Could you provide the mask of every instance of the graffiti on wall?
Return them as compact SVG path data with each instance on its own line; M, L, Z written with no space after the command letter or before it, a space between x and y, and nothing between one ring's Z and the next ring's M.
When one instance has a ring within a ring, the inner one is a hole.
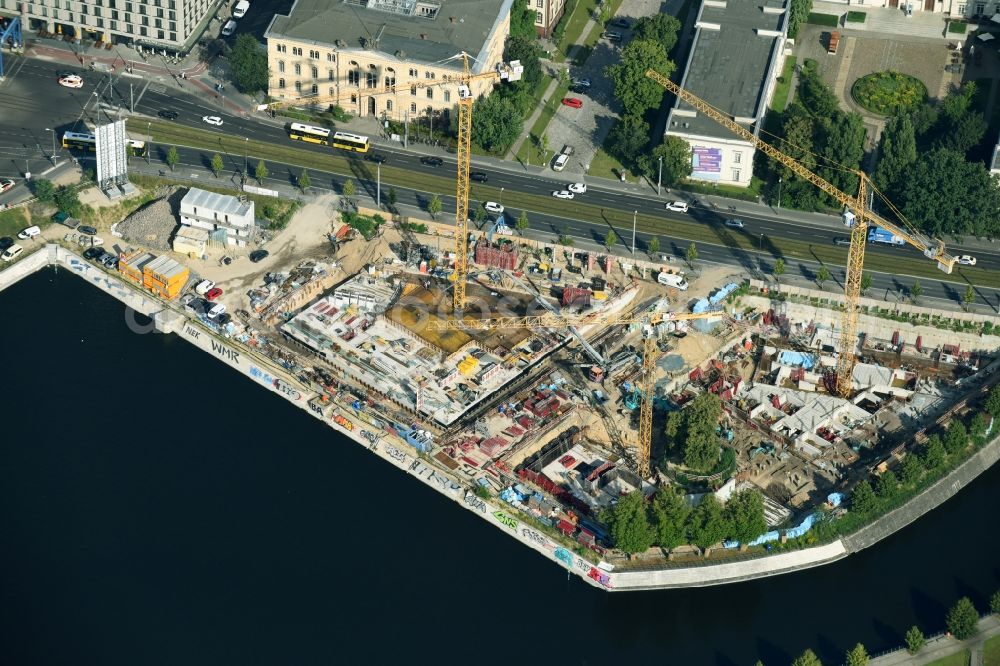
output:
M511 529L516 531L518 524L517 520L500 511L494 511L493 515L499 523Z

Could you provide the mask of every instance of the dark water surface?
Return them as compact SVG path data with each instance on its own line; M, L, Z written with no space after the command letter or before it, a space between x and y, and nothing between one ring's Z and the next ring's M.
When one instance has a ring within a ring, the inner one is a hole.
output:
M518 663L612 664L639 661L663 664L784 664L807 646L832 662L858 640L874 651L898 645L910 624L919 623L929 632L940 629L946 607L966 593L985 611L987 596L1000 585L1000 537L992 522L1000 499L1000 469L993 469L938 510L880 545L835 565L757 582L696 590L610 594L592 588L421 484L176 337L129 332L122 306L68 273L46 270L0 294L3 398L0 402L0 664L195 664Z

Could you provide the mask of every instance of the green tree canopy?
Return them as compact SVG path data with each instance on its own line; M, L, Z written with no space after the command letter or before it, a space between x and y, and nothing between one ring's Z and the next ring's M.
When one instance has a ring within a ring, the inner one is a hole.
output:
M946 134L941 137L938 144L941 148L951 150L966 155L968 151L979 144L985 135L988 128L988 124L982 112L973 111L964 115L954 123Z
M937 149L920 156L900 187L899 197L903 212L909 220L927 232L937 235L950 234L974 234L978 236L1000 236L1000 222L996 212L1000 207L1000 187L981 162L966 162L962 153L946 149Z
M996 615L1000 615L1000 590L998 590L992 594L990 598L990 612Z
M669 55L677 42L678 34L682 27L680 21L673 16L665 13L658 13L651 16L640 17L633 26L633 39L640 40L647 40L658 42L663 48L665 53Z
M529 228L530 222L526 211L522 210L515 224L515 228L523 235L523 232Z
M878 500L870 484L867 480L861 480L854 488L852 494L851 503L852 509L863 516L872 514L878 508Z
M662 44L654 40L634 39L623 48L617 64L607 66L604 71L614 86L614 96L621 103L626 115L641 116L647 111L659 106L666 91L663 87L645 75L646 70L652 69L668 77L672 74L675 66L667 57L667 53Z
M979 614L968 597L961 597L956 603L948 612L946 618L946 625L948 629L957 640L966 640L976 634L978 628Z
M83 207L79 199L76 189L72 187L60 186L56 192L54 198L55 203L59 210L66 213L72 217L80 217Z
M211 168L213 173L216 177L220 174L224 167L224 162L222 157L217 153L212 156L211 162Z
M918 456L912 453L908 453L904 459L901 466L901 479L904 484L912 484L919 480L923 473L923 465Z
M685 258L689 265L693 266L698 257L698 253L696 245L694 242L691 242L687 248L685 254Z
M656 255L660 250L660 242L659 237L655 236L650 239L648 246L648 250L651 255Z
M38 179L33 181L32 189L35 196L38 200L44 203L52 202L54 199L56 189L52 181L45 179Z
M661 486L654 495L651 507L651 522L656 535L656 542L660 547L670 550L687 542L687 535L686 526L690 510L689 506L684 500L673 488L666 486Z
M927 642L924 635L920 628L914 625L905 633L905 638L907 649L911 654L915 654L921 650Z
M520 3L513 3L511 7L510 20L510 34L512 38L516 37L518 38L536 40L537 36L534 25L536 17L535 10L526 4Z
M764 514L764 504L763 497L757 489L747 489L735 493L730 497L725 506L725 518L730 528L729 536L742 544L748 544L767 531L767 525Z
M985 402L984 407L989 414L995 417L1000 417L1000 384L992 388Z
M938 469L944 464L946 457L946 451L940 437L935 434L928 437L928 441L926 442L922 456L922 461L925 468L932 471Z
M349 199L356 194L356 187L352 179L348 179L344 181L342 188L342 192L343 196Z
M824 159L818 173L844 192L856 192L858 187L858 178L855 173L860 167L866 136L866 130L860 115L856 113L847 114L840 112L829 117L821 119L819 123L821 137L818 143L823 146L821 153ZM839 205L839 202L824 194L831 205Z
M542 79L542 71L539 57L540 51L538 40L533 31L530 37L516 36L512 33L506 44L505 53L505 61L509 62L519 59L524 69L522 73L522 81L529 86L534 86ZM532 11L532 19L535 17Z
M977 412L970 421L969 426L969 433L974 439L978 440L984 436L988 425L988 424L982 412Z
M505 153L520 135L523 128L523 122L521 114L510 99L497 95L491 95L477 99L474 105L474 115L475 121L472 128L472 140L481 148L498 154Z
M649 141L649 126L640 116L626 115L619 119L610 132L609 139L612 153L622 161L629 163L635 161L637 155L642 154Z
M869 662L869 656L863 644L859 643L845 654L846 666L867 666Z
M165 158L166 163L171 170L178 164L180 159L179 154L175 146L170 146L167 151Z
M670 413L666 423L665 434L669 443L682 451L684 464L691 469L700 472L708 471L717 463L721 449L720 440L716 431L722 410L720 400L716 394L705 393L693 399L682 409Z
M877 187L882 191L888 193L893 193L904 175L917 159L917 149L916 136L910 114L900 114L890 119L883 131L880 142L879 159L873 179Z
M267 90L268 82L268 76L267 55L255 37L248 33L242 33L237 38L228 59L234 83L239 91L250 95Z
M641 553L650 548L654 540L654 532L648 520L647 509L645 498L640 491L635 491L620 498L614 507L605 511L602 517L608 526L616 548L628 554Z
M715 495L710 493L704 496L699 504L690 514L687 526L690 542L704 550L710 548L724 539L729 531L729 527L726 521L722 507Z
M945 450L950 456L961 452L967 448L969 440L968 430L962 421L955 419L949 425L946 431L943 442Z
M811 649L807 649L798 657L792 662L792 666L822 666L822 662L820 660Z
M638 159L639 168L650 178L655 179L660 175L660 164L659 160L662 156L662 186L671 187L691 175L693 169L691 148L687 141L682 138L674 136L667 136L662 143L658 145L648 154L641 154Z
M880 475L876 483L877 496L885 500L890 500L897 494L899 487L899 483L895 473L891 470L887 470Z
M775 277L775 278L779 278L785 273L786 267L784 259L779 257L775 261L772 271Z
M269 174L269 171L264 161L263 160L259 160L255 168L254 176L257 181L262 184L264 180L268 178Z
M815 280L821 288L827 280L828 282L831 277L829 270L825 264L821 264L816 274Z
M813 0L791 0L788 28L788 36L794 39L797 35L798 26L806 21L812 8Z
M298 176L296 180L298 186L304 193L311 185L311 180L307 170L303 169Z
M431 215L432 219L436 219L436 215L441 212L442 208L442 203L440 197L436 194L434 194L427 204L427 212Z

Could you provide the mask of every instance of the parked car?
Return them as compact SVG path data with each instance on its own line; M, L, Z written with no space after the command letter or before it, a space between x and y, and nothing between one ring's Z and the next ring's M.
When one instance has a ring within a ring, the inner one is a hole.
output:
M220 303L216 303L208 310L207 315L210 318L215 318L222 314L226 313L226 306Z
M582 100L575 98L568 97L562 99L562 104L568 106L572 108L578 109L582 108L583 104Z
M269 251L261 249L253 251L249 255L250 262L257 263L269 256Z
M80 76L73 74L62 76L57 80L59 84L65 87L78 89L83 87L83 80Z
M23 248L19 245L15 244L5 250L1 256L0 254L0 258L5 261L12 261L19 255L23 252Z
M482 172L470 172L469 177L471 181L484 183L488 182L488 177L486 173Z
M552 164L552 169L557 172L561 172L565 167L569 160L569 155L563 153L556 156Z
M439 157L425 156L419 161L426 166L438 167L443 164L443 159Z
M10 189L15 185L15 181L11 179L7 178L2 178L0 181L0 193L6 192Z
M574 194L567 190L558 190L552 192L552 196L556 198L565 199L574 199Z
M488 212L496 214L502 214L504 211L504 207L500 204L496 202L488 201L484 203L484 207Z
M590 88L592 84L590 79L583 78L583 79L573 79L573 85L578 87L585 88Z
M587 185L584 183L572 183L567 186L567 189L571 192L577 194L582 194L587 192Z
M91 226L83 225L76 228L79 233L91 236L96 235L97 229Z
M214 287L205 293L205 299L209 301L214 301L220 297L223 293L222 288Z
M615 27L628 28L632 25L629 19L622 17L616 17L608 24Z
M185 306L190 310L196 314L205 314L209 308L210 304L209 302L202 298L194 298Z
M22 230L22 231L17 234L17 237L22 240L32 239L40 235L41 231L39 226L32 226Z
M742 229L744 226L744 222L740 219L727 219L724 224L729 227Z
M179 300L179 301L182 306L186 306L192 301L196 298L194 294L190 292L186 292L188 293L183 294Z
M175 120L179 117L179 113L174 110L162 110L158 112L158 116L164 119L171 120Z
M224 326L228 324L232 319L231 314L224 312L214 317L214 322L220 326Z
M15 242L13 238L7 237L0 237L0 251L3 251L14 245Z
M229 20L223 27L220 33L221 37L228 37L232 35L235 31L237 27L237 22L233 20Z
M202 119L205 123L215 126L223 126L223 121L220 117L216 116L203 116Z
M962 265L975 266L977 262L976 257L969 255L960 255L956 260L958 264Z
M84 259L93 260L98 260L104 252L103 248L95 247L90 247L85 250L82 255Z
M850 246L852 240L848 237L834 237L833 241L835 245L842 246Z
M689 204L685 202L681 201L674 201L666 204L665 209L669 211L676 212L687 213L689 209Z
M607 39L612 42L619 42L623 39L621 33L611 31L607 31L603 33L603 37Z
M215 283L209 280L204 280L195 285L195 292L200 295L206 294L210 289L214 288Z
M386 155L378 153L369 153L365 158L365 160L379 164L383 164L387 162L388 158Z

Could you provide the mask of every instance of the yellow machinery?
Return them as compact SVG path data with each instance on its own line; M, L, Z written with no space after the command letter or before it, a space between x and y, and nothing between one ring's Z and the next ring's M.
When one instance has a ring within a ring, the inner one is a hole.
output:
M553 313L534 316L473 319L437 320L430 322L429 327L434 330L489 330L507 328L525 329L554 328L595 325L604 326L640 324L645 327L642 361L642 372L639 391L641 395L637 457L636 461L639 475L647 478L651 473L650 465L655 367L658 356L657 339L654 327L662 322L708 319L732 319L724 311L711 311L699 313L690 313L648 311L636 313L593 313L565 316Z
M837 392L844 396L850 394L852 373L856 360L857 332L861 286L868 225L872 223L898 236L936 262L941 270L950 275L956 259L947 253L943 241L921 233L907 222L907 230L869 211L866 202L869 181L866 175L859 171L859 191L857 197L852 197L800 164L794 159L759 138L732 118L655 71L647 70L646 75L679 98L752 144L770 157L831 196L852 211L854 218L845 279L845 308L842 320L836 382Z
M500 80L514 82L519 80L523 71L520 61L513 61L509 64L501 64L494 70L473 74L469 68L469 55L463 52L457 56L462 59L462 73L453 77L446 77L442 80L426 82L411 82L400 84L402 88L422 88L459 83L456 197L455 264L453 303L456 313L464 309L466 297L466 281L468 269L469 178L471 155L471 134L474 97L471 91L471 82L480 79ZM266 105L269 110L295 105L309 105L334 103L351 94L380 95L398 92L396 84L379 88L362 88L350 89L332 96L314 96L279 101Z

